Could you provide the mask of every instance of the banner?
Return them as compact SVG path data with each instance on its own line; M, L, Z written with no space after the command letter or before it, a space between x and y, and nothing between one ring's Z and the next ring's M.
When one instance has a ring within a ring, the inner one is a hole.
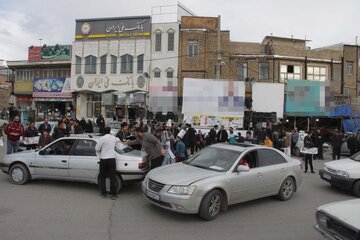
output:
M252 106L252 110L256 112L263 112L265 113L276 112L277 118L283 118L284 110L284 83L254 83L252 87L252 99L253 101Z
M33 97L38 98L72 98L72 92L70 84L70 78L36 78L34 79L33 92Z
M159 112L167 113L168 112L178 112L178 78L169 79L157 78L152 78L150 82L149 95L149 110L154 113Z
M66 59L70 59L71 57L71 46L69 45L56 45L54 46L46 46L41 48L41 59L44 60L53 60Z

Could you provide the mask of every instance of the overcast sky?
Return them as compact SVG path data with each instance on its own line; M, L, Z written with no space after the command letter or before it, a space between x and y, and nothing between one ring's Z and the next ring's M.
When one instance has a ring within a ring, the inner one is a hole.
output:
M359 25L360 21L360 0L300 0L296 1L285 0L183 0L180 2L199 16L213 16L222 15L222 29L230 31L231 41L261 42L263 37L271 33L275 36L300 38L304 38L312 40L308 45L313 48L330 45L342 42L355 44L355 37L360 35ZM143 15L151 15L151 6L177 4L172 0L63 0L59 1L51 0L0 0L0 59L11 60L27 59L27 48L32 45L39 45L39 38L42 38L42 44L52 45L57 44L71 44L74 38L75 26L75 19L84 18L115 17Z

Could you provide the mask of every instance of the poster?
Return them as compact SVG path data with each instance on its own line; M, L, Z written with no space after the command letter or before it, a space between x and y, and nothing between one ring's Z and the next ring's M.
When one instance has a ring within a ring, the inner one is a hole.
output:
M150 82L149 93L149 110L154 113L159 112L167 113L168 112L178 112L178 82L177 78L167 79L169 78L152 78Z
M36 78L34 79L33 90L33 97L42 98L71 98L72 96L72 92L70 82L70 78Z
M254 83L252 87L252 110L256 112L277 112L277 118L283 118L284 110L284 83Z

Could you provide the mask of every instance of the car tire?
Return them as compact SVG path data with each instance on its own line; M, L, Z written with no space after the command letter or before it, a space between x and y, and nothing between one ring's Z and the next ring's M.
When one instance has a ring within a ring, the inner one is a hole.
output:
M121 177L117 174L115 177L115 193L118 194L121 190L123 187L123 182ZM108 176L106 179L106 193L109 194L110 192L110 180ZM100 179L98 179L98 183L100 182ZM100 188L100 184L97 185L99 185L99 190Z
M287 177L283 182L281 185L278 195L278 198L283 201L286 201L290 199L294 193L295 189L295 182L293 178L289 177Z
M30 174L27 168L24 164L14 164L10 169L9 173L10 179L13 184L21 185L25 184L29 181L30 177Z
M353 194L357 197L360 197L360 180L357 180L353 185L352 192L353 190Z
M203 198L199 209L199 213L198 213L201 218L208 221L215 219L217 217L221 210L222 202L223 197L220 191L215 189L207 193L204 198Z
M293 151L293 153L296 157L300 157L301 153L299 148L297 147L295 147Z

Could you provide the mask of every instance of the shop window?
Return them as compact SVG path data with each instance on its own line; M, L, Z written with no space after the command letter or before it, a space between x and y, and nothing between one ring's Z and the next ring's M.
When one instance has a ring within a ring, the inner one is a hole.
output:
M75 73L77 74L81 74L81 57L77 56L75 56L75 65L76 63L75 68Z
M162 34L160 30L157 30L155 34L155 51L161 51L161 42Z
M301 79L301 67L296 65L281 65L280 68L280 82L285 82L289 79L297 79L297 80Z
M106 61L106 57L108 56L105 55L101 57L100 60L100 74L106 74L106 63L107 65Z
M85 58L85 74L96 74L96 72L97 60L95 56L90 55L86 57Z
M269 63L259 63L259 80L269 80Z
M117 56L111 55L111 74L116 74L117 72Z
M326 67L312 66L308 66L307 69L307 79L310 80L325 81L327 78L327 69Z
M121 73L133 73L133 56L128 54L124 54L126 55L121 56Z
M237 80L241 81L245 81L245 80L247 77L247 63L239 63L237 66Z
M194 40L190 40L192 41L188 41L188 55L190 58L194 58L198 56L199 52L199 42Z
M137 56L137 73L143 73L144 67L144 54L140 54L142 55Z
M175 33L174 30L170 29L168 32L168 51L174 51L174 37Z
M159 68L155 68L154 71L154 77L156 78L160 78L161 76L161 70Z

